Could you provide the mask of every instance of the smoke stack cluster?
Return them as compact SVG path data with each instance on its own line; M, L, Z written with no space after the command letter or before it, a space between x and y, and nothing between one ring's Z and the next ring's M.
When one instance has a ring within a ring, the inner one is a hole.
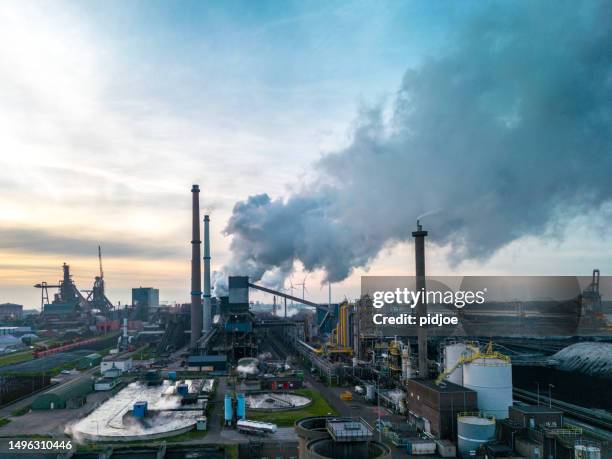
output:
M192 194L192 256L191 265L192 269L191 276L191 330L190 347L195 348L201 335L202 327L202 315L201 268L200 211L199 208L199 186L194 184L191 190Z
M428 233L422 229L421 223L417 219L417 230L412 232L412 235L415 239L415 260L416 282L416 290L425 292L426 285L425 278L425 238ZM418 351L418 362L419 374L421 378L428 378L427 348L427 330L426 326L419 326L417 329ZM416 306L417 319L420 324L420 318L427 316L427 307L424 299L426 295L422 295Z
M211 290L210 249L210 243L209 224L210 220L208 215L204 215L204 279L203 284L204 288L203 305L203 334L210 332L212 320Z

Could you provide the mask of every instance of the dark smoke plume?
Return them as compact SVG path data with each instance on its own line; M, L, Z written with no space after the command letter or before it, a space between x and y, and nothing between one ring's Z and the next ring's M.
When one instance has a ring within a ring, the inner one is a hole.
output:
M307 270L324 269L330 282L346 278L354 267L366 266L385 246L410 239L418 216L436 209L436 213L426 220L433 243L451 246L451 263L466 259L484 259L522 235L542 235L558 222L589 211L596 211L612 199L612 2L497 2L475 15L452 36L445 54L430 58L406 72L394 102L392 117L386 121L381 108L372 108L359 116L349 148L324 156L316 165L316 178L285 199L272 199L265 193L236 204L225 232L232 237L232 261L226 269L231 273L246 273L257 280L266 275L278 279L291 272L294 261L300 260Z

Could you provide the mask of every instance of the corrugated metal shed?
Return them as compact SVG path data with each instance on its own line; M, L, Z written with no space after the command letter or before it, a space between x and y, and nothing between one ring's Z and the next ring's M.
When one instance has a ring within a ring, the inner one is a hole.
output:
M77 368L82 369L91 368L95 366L99 365L102 360L102 356L97 353L92 353L81 358L77 364Z
M35 398L32 404L32 410L75 408L83 405L86 399L86 395L93 391L93 379L88 376L82 376L58 387L52 389L42 394Z

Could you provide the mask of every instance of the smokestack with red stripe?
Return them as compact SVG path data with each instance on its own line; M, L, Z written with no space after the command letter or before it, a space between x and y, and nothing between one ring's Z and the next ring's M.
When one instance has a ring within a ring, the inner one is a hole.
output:
M199 186L194 184L192 188L192 257L191 264L192 268L191 277L191 328L190 347L194 350L197 346L197 342L201 336L202 326L202 310L201 271L201 251L200 228L199 193L200 191Z

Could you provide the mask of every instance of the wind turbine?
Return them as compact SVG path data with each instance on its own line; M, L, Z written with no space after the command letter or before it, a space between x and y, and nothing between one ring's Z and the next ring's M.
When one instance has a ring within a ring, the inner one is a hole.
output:
M309 290L306 287L306 280L308 276L306 275L304 278L302 283L298 283L295 285L300 286L301 284L302 288L302 298L304 301L305 297L305 292Z
M294 296L294 290L295 288L292 282L292 278L289 279L291 296ZM295 305L294 304L293 300L291 300L291 306Z

